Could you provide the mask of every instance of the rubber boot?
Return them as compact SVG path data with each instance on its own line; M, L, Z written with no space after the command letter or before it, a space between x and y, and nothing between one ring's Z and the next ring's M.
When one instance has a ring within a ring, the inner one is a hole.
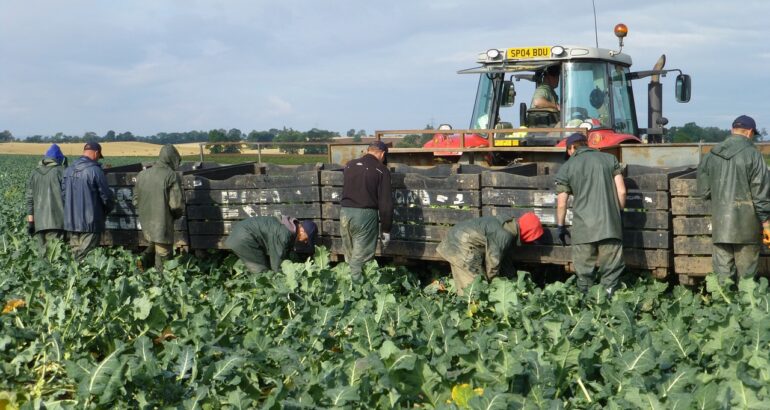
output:
M137 266L141 272L146 271L151 265L154 262L155 256L154 246L150 245L141 253L140 257L137 262Z
M168 257L170 256L163 256L157 253L155 255L155 264L154 266L157 272L163 272L164 268L164 263L171 258Z

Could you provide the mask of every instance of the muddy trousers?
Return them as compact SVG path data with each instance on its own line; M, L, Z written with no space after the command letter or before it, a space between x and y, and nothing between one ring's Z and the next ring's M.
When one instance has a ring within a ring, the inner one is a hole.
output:
M39 254L40 258L46 255L47 247L47 243L51 242L55 240L64 240L65 236L65 232L62 230L44 230L36 232L34 236L38 244Z
M451 270L456 291L458 296L464 296L464 291L475 279L479 274L463 267L459 265L451 264Z
M74 257L78 260L82 260L90 251L98 246L101 238L101 233L87 232L68 232L69 238L69 243Z
M365 263L374 259L379 231L379 223L378 210L374 209L356 208L352 208L342 207L340 213L340 228L346 262L349 264L351 271L351 277L356 281L362 280L362 268Z
M158 272L163 271L165 262L171 258L173 250L172 248L172 244L150 243L145 249L141 256L140 262L141 260L142 269L146 269L152 264Z
M712 250L712 263L713 271L721 277L729 277L736 281L745 278L752 278L757 274L760 250L760 244L734 244L714 243Z
M260 273L269 270L270 263L268 257L264 251L257 249L252 249L252 252L244 252L242 253L234 250L234 252L244 264L249 271L253 273Z
M585 244L572 244L572 257L577 277L577 285L580 290L585 293L595 284L597 274L600 278L600 283L604 289L611 293L616 289L620 278L625 268L625 263L623 257L623 250L621 240L615 239L607 239L599 241Z

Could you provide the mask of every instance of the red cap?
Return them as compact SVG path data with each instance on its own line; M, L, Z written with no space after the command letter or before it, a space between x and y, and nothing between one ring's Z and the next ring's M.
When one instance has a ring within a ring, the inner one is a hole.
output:
M519 217L518 220L521 242L526 243L534 242L542 236L544 232L540 219L532 212L528 212Z

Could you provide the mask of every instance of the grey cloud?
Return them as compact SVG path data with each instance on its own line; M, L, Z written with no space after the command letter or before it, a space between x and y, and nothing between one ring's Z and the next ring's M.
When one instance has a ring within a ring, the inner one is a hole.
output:
M168 1L98 2L79 0L64 2L7 2L0 5L0 37L15 40L0 42L0 55L5 56L0 82L0 123L17 135L116 129L148 134L163 131L236 127L245 130L285 126L303 129L318 127L341 131L356 129L420 128L432 120L465 128L472 108L476 78L456 75L457 70L473 66L476 54L489 48L547 44L594 44L593 18L590 2L543 1L525 11L519 3L501 0L364 2L351 0L246 1ZM661 53L667 54L670 67L680 67L694 76L693 102L684 106L673 102L673 78L665 79L665 111L674 126L688 122L725 127L724 122L738 112L751 113L761 125L770 123L766 78L768 28L761 18L770 11L767 1L741 2L749 17L740 19L733 3L718 1L596 1L600 46L614 48L613 24L623 21L631 30L624 49L634 57L635 69L649 69ZM644 122L645 84L639 82L636 95L640 121ZM736 90L752 90L747 97Z

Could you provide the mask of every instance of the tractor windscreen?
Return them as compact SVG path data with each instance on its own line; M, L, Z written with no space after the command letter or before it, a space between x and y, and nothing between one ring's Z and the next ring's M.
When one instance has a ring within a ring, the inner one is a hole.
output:
M616 132L627 134L636 135L637 131L635 125L634 110L630 84L626 79L628 68L604 62L576 62L564 64L564 75L562 111L565 127L576 127L585 121L591 122L594 127L612 129Z

